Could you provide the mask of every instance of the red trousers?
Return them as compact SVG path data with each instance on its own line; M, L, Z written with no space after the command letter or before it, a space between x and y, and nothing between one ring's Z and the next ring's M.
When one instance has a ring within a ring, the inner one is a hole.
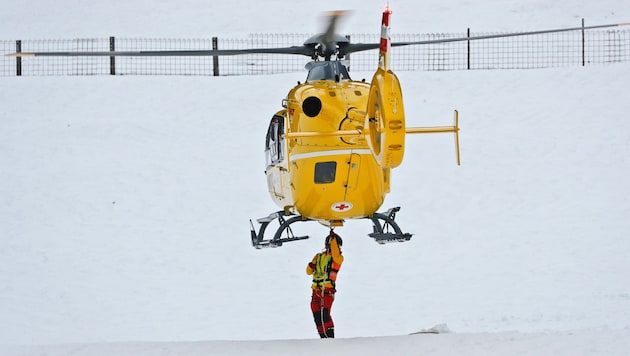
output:
M311 308L316 326L319 334L321 338L334 338L334 324L330 313L333 302L334 301L335 289L314 290L312 294L311 304Z

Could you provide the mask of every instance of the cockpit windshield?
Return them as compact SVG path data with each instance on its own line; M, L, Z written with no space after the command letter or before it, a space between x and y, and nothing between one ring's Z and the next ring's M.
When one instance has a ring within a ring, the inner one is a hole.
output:
M307 82L319 80L331 80L333 81L350 80L350 77L346 66L348 61L323 61L319 62L310 62L305 66L308 71Z

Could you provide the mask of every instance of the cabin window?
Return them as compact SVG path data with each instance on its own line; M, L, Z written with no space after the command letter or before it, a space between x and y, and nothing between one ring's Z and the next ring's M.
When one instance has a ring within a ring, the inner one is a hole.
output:
M267 165L273 165L278 163L283 160L284 156L284 141L283 137L284 131L284 118L281 116L275 115L272 119L269 126L267 134L266 139L265 151L267 160Z
M315 169L314 180L316 184L324 184L333 183L335 180L337 162L333 161L327 162L319 162L315 164Z
M346 67L346 63L338 61L327 61L323 62L310 62L306 67L309 71L307 78L307 82L319 80L333 80L337 81L344 80L349 80L350 78L348 71Z

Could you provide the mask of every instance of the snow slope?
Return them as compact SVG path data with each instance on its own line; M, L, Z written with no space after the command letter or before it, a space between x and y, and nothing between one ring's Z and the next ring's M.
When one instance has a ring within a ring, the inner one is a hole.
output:
M303 267L323 243L317 238L259 252L249 246L248 219L261 217L276 209L266 194L262 148L267 122L292 84L305 78L303 73L255 77L117 77L3 78L0 141L0 242L0 354L97 354L150 355L226 353L288 354L336 350L340 354L412 353L449 355L550 354L627 354L630 349L629 220L630 124L624 118L630 108L625 89L630 78L629 64L541 70L401 73L409 126L449 124L455 107L461 112L463 166L456 167L451 135L410 137L404 165L393 172L393 189L383 208L403 206L397 218L405 230L416 234L410 243L380 246L365 236L371 227L367 221L350 222L338 232L344 237L344 263L333 313L340 340L317 341L308 306L310 284ZM47 2L38 3L22 22L6 15L18 13L17 3L1 4L0 34L6 38L103 36L116 30L128 35L198 35L238 27L238 31L251 32L244 19L255 11L235 0L211 11L199 2L157 3L129 1L106 8L94 5L82 16L84 2L65 1L54 11ZM533 1L501 3L485 1L477 5L459 1L449 9L439 3L392 2L394 23L409 32L430 32L424 25L451 27L440 19L460 16L466 27L483 18L487 30L517 30L515 20L554 27L572 24L576 17L586 17L590 24L629 20L629 11L618 2L609 0L597 5ZM345 25L371 32L380 17L381 2L367 1ZM295 23L312 29L307 3L294 0L296 15L281 21L270 21L270 31L284 32ZM452 334L401 336L444 322ZM129 16L99 16L124 8L143 16L136 22ZM257 12L280 13L287 2L273 1ZM327 232L316 224L302 227L316 237ZM333 4L335 8L360 8L352 1ZM198 15L221 13L214 21L200 21ZM316 3L313 12L331 8L330 4ZM371 73L353 73L356 78L369 78ZM428 17L411 20L413 12ZM239 21L227 21L238 11ZM265 20L253 24L265 28Z
M328 355L463 355L477 356L498 355L530 355L545 356L568 355L626 355L630 345L627 331L608 330L520 334L515 332L455 334L397 336L324 340L217 341L193 342L135 342L92 344L79 344L4 348L15 356L43 354L53 356L73 355L102 356L118 355L125 356L148 355L162 356L179 355L301 355L309 356Z

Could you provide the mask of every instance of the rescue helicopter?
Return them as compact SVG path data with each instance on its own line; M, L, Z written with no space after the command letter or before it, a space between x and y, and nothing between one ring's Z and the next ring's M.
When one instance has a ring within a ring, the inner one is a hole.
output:
M257 248L281 246L285 242L305 239L309 236L295 236L291 228L294 223L315 220L332 229L343 225L346 219L370 219L374 230L368 235L380 243L411 240L411 234L403 232L394 219L400 207L393 208L384 213L377 212L391 188L391 170L402 163L405 146L405 135L417 133L454 133L459 164L459 135L458 114L456 110L454 126L407 128L405 121L404 105L400 82L390 67L390 53L392 45L389 34L389 22L391 11L387 6L382 17L381 40L379 44L351 44L345 37L335 34L336 23L343 12L332 12L326 32L308 39L303 45L313 48L312 61L306 65L308 73L305 83L300 83L289 91L281 109L272 118L267 133L265 145L267 182L270 195L280 210L256 221L261 224L257 233L250 219L252 245ZM379 48L378 67L370 82L351 80L344 57L352 52ZM272 221L280 224L271 239L263 238L267 228Z
M282 101L282 108L272 115L265 138L265 172L269 194L280 210L258 220L258 231L250 219L251 241L254 248L279 247L285 243L309 238L309 236L296 236L290 226L296 223L316 221L332 230L350 219L369 219L372 223L372 232L367 234L379 243L410 241L412 234L403 232L394 219L401 207L395 207L383 212L378 212L391 188L391 170L402 164L405 148L405 139L408 134L452 133L455 139L457 164L460 165L459 126L458 110L454 110L454 122L452 126L430 127L407 127L401 85L391 67L390 54L393 47L464 41L620 26L629 24L617 24L538 31L408 42L391 42L389 32L391 10L388 5L382 14L380 43L351 43L347 38L336 33L337 24L346 11L337 11L329 13L326 31L309 38L300 46L227 50L184 50L81 52L25 52L10 54L19 57L46 56L209 56L238 55L255 53L301 55L309 57L313 60L306 65L308 72L305 82L294 86ZM370 82L353 80L349 74L347 56L352 53L379 49L377 68ZM264 238L271 223L278 225L270 238Z

